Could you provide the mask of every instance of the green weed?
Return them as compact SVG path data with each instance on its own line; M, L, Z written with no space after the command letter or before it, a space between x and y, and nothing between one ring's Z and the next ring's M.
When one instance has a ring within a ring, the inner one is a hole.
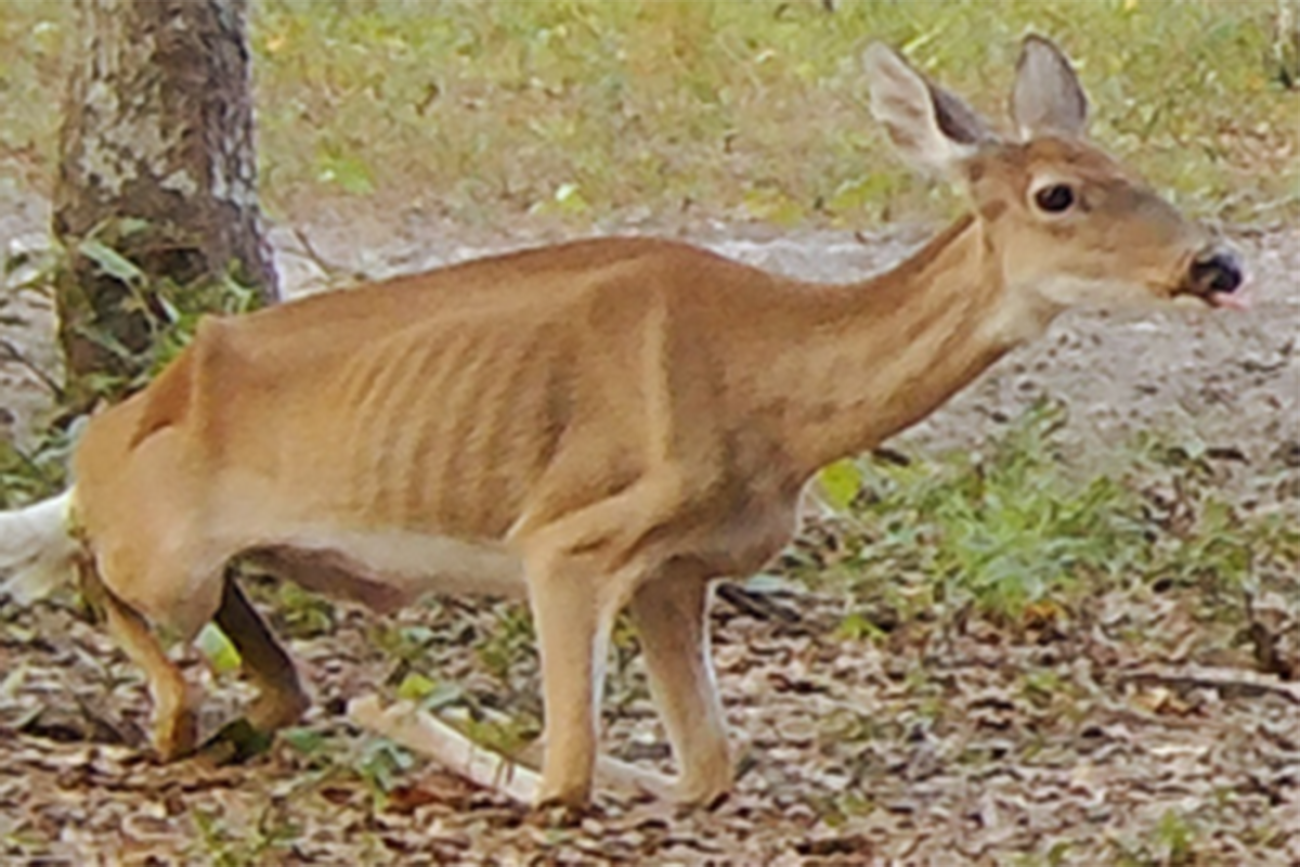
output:
M276 853L290 849L302 830L289 819L287 805L281 802L268 801L253 827L232 828L227 825L221 813L204 809L194 809L190 814L199 833L196 849L201 847L205 856L204 862L219 867L249 867L274 862Z
M193 338L203 316L246 313L261 305L257 291L237 281L233 269L215 279L206 278L184 283L147 273L124 252L154 232L148 221L131 218L105 221L72 248L55 257L49 284L58 288L62 328L71 328L104 353L105 363L79 381L69 381L65 399L72 399L77 407L90 407L99 399L115 401L145 386L172 361ZM98 301L93 302L84 280L88 275L78 267L80 261L90 262L97 276L109 278L114 286L121 287L121 298L116 307L106 312ZM125 316L138 323L145 339L137 346L127 345L122 336L135 328L124 328Z
M849 512L836 544L842 549L836 562L808 564L848 586L856 597L840 630L851 637L878 638L901 621L970 609L1001 623L1040 621L1106 590L1139 586L1158 593L1173 588L1194 588L1202 593L1208 610L1239 617L1245 594L1260 584L1294 572L1300 561L1300 535L1282 515L1262 516L1246 513L1223 497L1208 463L1145 442L1119 472L1091 475L1070 466L1056 435L1065 419L1061 407L1041 403L983 450L950 453L935 459L852 460L829 469L825 478L828 498ZM808 565L796 569L811 575Z
M531 618L524 607L515 605L502 606L491 634L485 636L476 646L475 651L479 660L491 676L508 688L516 681L516 669L523 663L536 668L537 662L535 635Z
M428 190L416 200L470 222L521 208L588 222L596 215L644 210L665 215L684 210L774 222L812 219L858 223L932 211L947 199L903 173L864 110L859 55L866 42L875 37L906 47L934 76L962 85L989 113L999 115L1019 36L1029 28L1054 35L1076 55L1097 107L1097 135L1194 211L1256 221L1298 206L1294 101L1269 58L1278 37L1270 31L1272 2L998 2L996 16L980 3L844 3L830 15L816 3L625 2L376 4L340 6L323 15L295 0L267 3L255 21L267 176L274 191L316 183L363 191L415 180L402 188ZM315 163L303 166L292 154L316 153ZM352 160L354 170L340 174L338 160Z
M1145 867L1149 865L1167 865L1171 867L1188 867L1204 862L1196 855L1198 830L1191 818L1177 813L1171 809L1163 815L1147 840L1135 844L1127 841L1113 841L1116 852L1116 864L1126 867Z
M367 740L352 768L364 782L371 795L375 811L383 812L389 795L402 777L415 766L415 759L409 751L385 739L379 738Z
M0 509L14 508L55 495L67 486L67 464L80 429L78 422L65 429L53 427L43 429L34 443L28 446L22 446L8 439L0 440Z
M55 289L69 275L73 256L83 258L126 288L121 305L124 313L138 315L148 331L148 345L135 350L121 343L110 324L89 316L80 316L77 331L113 358L115 372L98 372L64 386L24 358L16 347L0 344L6 357L35 370L54 396L57 418L42 428L34 442L25 446L7 440L0 443L0 507L11 507L55 494L67 485L66 465L84 420L79 412L103 399L115 400L144 386L190 343L203 315L245 313L259 305L257 293L229 276L182 285L168 279L153 280L116 248L116 241L146 228L140 220L121 220L103 225L71 251L56 246L37 254L22 251L4 256L0 314L18 293L31 292L54 297ZM85 302L74 294L64 296L70 310Z
M277 583L271 606L275 612L277 632L289 638L309 639L333 633L337 627L338 613L332 601L323 595L307 590L290 581L281 581Z

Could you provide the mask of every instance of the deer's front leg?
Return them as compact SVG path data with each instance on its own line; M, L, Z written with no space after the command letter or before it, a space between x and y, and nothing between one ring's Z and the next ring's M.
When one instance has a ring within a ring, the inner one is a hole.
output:
M631 599L630 610L641 641L653 696L670 739L680 775L668 795L674 800L688 804L711 805L728 792L733 784L734 769L710 653L707 612L710 596L709 584L696 574L667 572L643 583Z
M597 753L601 697L611 627L617 608L593 573L566 558L558 558L529 568L529 594L541 660L545 720L544 725L545 750L540 788L535 802L539 806L556 805L575 809L585 806L590 798Z

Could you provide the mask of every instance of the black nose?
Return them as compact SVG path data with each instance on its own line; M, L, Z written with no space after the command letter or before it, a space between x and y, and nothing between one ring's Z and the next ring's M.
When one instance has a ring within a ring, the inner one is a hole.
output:
M1201 254L1192 263L1190 277L1193 286L1198 294L1207 295L1215 293L1233 293L1243 284L1243 270L1238 256L1233 251L1220 249Z

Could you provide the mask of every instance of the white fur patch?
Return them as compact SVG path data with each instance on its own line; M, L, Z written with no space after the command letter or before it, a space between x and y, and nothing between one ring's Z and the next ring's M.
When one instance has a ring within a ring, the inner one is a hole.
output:
M1008 287L1004 296L995 308L986 315L980 327L983 337L1003 346L1016 346L1033 341L1042 336L1051 322L1064 308L1023 287Z
M71 578L72 559L78 547L70 528L73 492L70 488L60 496L17 510L0 514L0 576L5 579L0 591L22 604L28 604L46 595Z
M1154 309L1168 303L1168 299L1138 284L1116 280L1099 280L1068 276L1056 276L1024 288L1063 308ZM1015 287L1015 291L1022 291L1022 287Z
M303 557L307 566L292 577L300 583L328 594L345 596L383 608L398 607L428 594L475 595L522 598L526 591L522 561L501 544L469 542L454 538L403 531L366 532L313 528L275 538L264 546L283 552L295 552ZM310 563L313 559L330 565L314 576Z
M1098 280L1069 276L1057 276L1035 281L1008 285L1002 303L986 317L981 329L987 337L1007 345L1017 345L1033 341L1041 336L1056 315L1068 309L1153 310L1168 306L1171 300L1139 284L1116 280Z

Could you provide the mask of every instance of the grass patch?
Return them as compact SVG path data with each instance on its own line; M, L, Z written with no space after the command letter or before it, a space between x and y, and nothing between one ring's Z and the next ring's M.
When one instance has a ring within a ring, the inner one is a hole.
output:
M1080 613L1101 593L1127 589L1146 594L1185 589L1198 593L1206 616L1233 618L1244 613L1247 598L1262 588L1291 581L1300 573L1300 531L1280 512L1248 512L1221 494L1219 472L1207 455L1153 437L1137 442L1115 470L1092 474L1071 466L1058 432L1065 420L1063 408L1046 402L1031 410L1000 437L978 451L957 451L927 461L896 454L841 463L829 469L823 483L830 499L847 509L830 536L796 550L787 563L810 580L844 584L854 599L842 629L854 637L876 637L906 621L969 610L1003 625L1035 625L1069 611Z
M261 163L267 204L285 213L325 195L431 209L474 225L529 211L586 226L599 220L692 214L769 221L859 225L945 211L952 201L904 172L866 112L860 53L872 37L903 47L930 73L968 95L989 114L1001 118L1020 36L1030 29L1053 36L1075 57L1095 108L1094 135L1193 213L1242 222L1274 222L1300 214L1300 139L1297 129L1297 37L1276 0L1097 0L1012 0L946 3L840 2L833 13L813 0L754 0L750 2L457 2L266 0L253 5L251 40L255 56ZM0 164L42 189L52 177L59 102L72 27L69 4L8 0L0 27Z

